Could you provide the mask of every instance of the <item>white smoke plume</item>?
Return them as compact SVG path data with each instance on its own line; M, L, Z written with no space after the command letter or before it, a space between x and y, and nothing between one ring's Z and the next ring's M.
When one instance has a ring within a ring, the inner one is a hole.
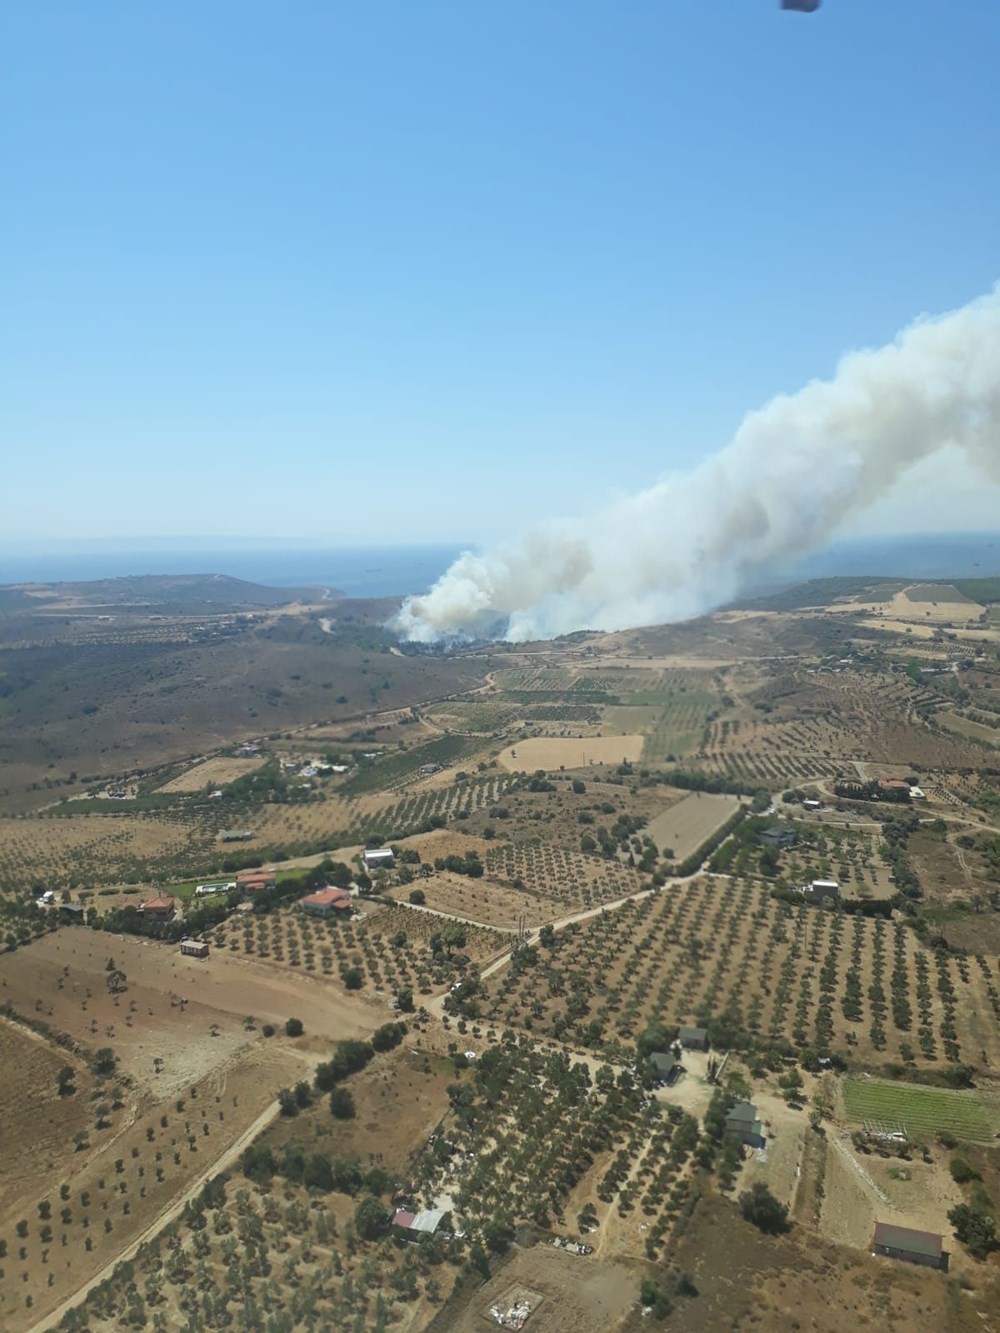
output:
M734 597L756 574L822 545L847 517L878 499L912 466L950 444L959 447L994 480L1000 480L1000 285L992 293L940 318L920 318L884 347L846 354L831 381L814 381L793 395L781 395L745 417L730 444L689 473L665 478L651 488L613 504L592 521L543 524L514 543L483 554L463 553L426 595L407 598L393 626L409 640L428 643L451 637L497 637L520 642L585 629L611 630L690 618Z

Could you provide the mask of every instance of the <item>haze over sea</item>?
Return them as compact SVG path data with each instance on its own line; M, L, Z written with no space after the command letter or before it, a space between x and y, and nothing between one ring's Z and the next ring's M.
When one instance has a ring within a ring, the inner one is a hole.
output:
M0 549L0 584L91 580L142 575L220 574L268 586L333 588L350 597L401 597L426 591L468 545L450 544L355 547L325 549L275 546L246 549L204 539L192 544L166 538L152 550L133 549L124 543L103 547L82 543L75 549L45 550L42 546ZM894 536L840 542L797 563L770 582L768 588L801 579L839 575L879 575L918 579L1000 576L1000 532Z

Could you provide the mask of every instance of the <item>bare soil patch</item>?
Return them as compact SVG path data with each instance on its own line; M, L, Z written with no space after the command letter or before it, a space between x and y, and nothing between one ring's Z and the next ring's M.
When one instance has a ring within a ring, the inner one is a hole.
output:
M639 1280L632 1266L625 1263L573 1256L544 1243L527 1249L516 1248L488 1281L477 1287L469 1285L461 1290L430 1327L437 1333L480 1333L496 1324L488 1315L490 1305L504 1307L510 1293L525 1290L542 1298L525 1326L527 1333L603 1333L615 1327L636 1302Z

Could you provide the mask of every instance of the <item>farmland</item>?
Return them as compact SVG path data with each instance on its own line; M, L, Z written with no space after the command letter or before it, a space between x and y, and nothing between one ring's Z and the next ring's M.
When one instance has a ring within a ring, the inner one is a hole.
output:
M263 758L220 757L202 760L193 765L178 776L163 784L158 790L163 793L200 791L208 787L221 787L259 769L264 763Z
M577 769L594 765L631 763L638 760L642 752L643 740L642 736L620 736L554 737L537 737L519 741L516 746L508 747L499 754L499 764L509 771L521 771Z
M370 1032L376 1024L359 1002L324 995L304 978L280 980L256 965L216 955L206 962L181 958L175 947L97 934L80 928L67 928L0 958L0 981L5 1004L46 1033L58 1034L66 1048L49 1051L40 1037L20 1036L22 1028L3 1025L4 1049L24 1048L19 1063L45 1101L37 1105L30 1090L11 1085L5 1095L7 1144L19 1151L5 1191L0 1233L18 1283L0 1284L0 1317L5 1328L18 1328L100 1267L143 1228L272 1103L276 1087L309 1062L309 1056L284 1038L262 1039L261 1026L268 1021L280 1031L293 1008L313 1036ZM56 1069L66 1065L76 1072L67 1096L55 1096ZM114 963L125 979L114 994L106 984L112 948ZM113 1063L102 1073L93 1072L96 1051L111 1050ZM26 1237L15 1235L15 1224L29 1218Z
M19 1071L0 1098L14 1150L2 1172L0 1326L24 1333L172 1209L175 1220L65 1321L65 1331L125 1327L484 1328L489 1304L524 1290L543 1303L528 1327L638 1329L641 1279L667 1284L678 1324L709 1330L764 1310L776 1327L813 1300L812 1287L841 1292L882 1197L914 1224L948 1234L947 1209L993 1190L994 1072L1000 1065L1000 851L995 753L961 730L997 731L995 658L950 638L935 585L879 588L862 579L679 625L530 645L412 653L385 635L386 605L339 609L321 630L313 608L261 607L257 621L199 617L89 628L90 671L104 635L122 657L116 688L160 689L165 746L152 769L120 745L130 710L102 694L80 723L95 762L80 773L12 768L0 852L4 950L0 957L0 1058ZM930 1151L904 1168L872 1147L851 1166L852 1134L865 1121L902 1122ZM832 784L841 777L919 780L928 800L912 807L840 800ZM162 890L178 896L177 934L198 931L211 956L187 959L144 916L120 910ZM793 1229L781 1238L756 1234L731 1200L761 1181L792 1208ZM192 898L193 884L264 864L279 881L241 904ZM388 1212L399 1201L451 1215L433 1239L409 1246L386 1232ZM669 1050L678 1024L706 1026L711 1049L682 1055L679 1070L659 1087L644 1054ZM754 1102L768 1138L763 1154L741 1153L719 1118L740 1097ZM232 700L199 699L195 676L236 660L231 645L254 657ZM324 881L352 885L351 914L308 916L296 899ZM905 1309L940 1312L946 1298L940 1275L906 1274ZM940 1134L960 1140L983 1177L981 1193L951 1178ZM882 1326L881 1268L866 1260L858 1312ZM949 1235L956 1273L972 1277L977 1311L988 1308L986 1276ZM808 902L798 886L830 876L841 884L842 905ZM59 926L59 906L33 902L47 888L86 910L81 925ZM392 845L394 864L365 874L361 850ZM586 1257L551 1244L552 1234L591 1240ZM236 742L253 737L260 754L235 758ZM226 828L248 829L248 842L222 843ZM732 1253L743 1287L721 1280ZM200 1187L221 1160L229 1177ZM319 760L347 771L300 772Z
M732 797L693 793L671 806L648 822L646 831L662 852L682 861L704 844L740 807L739 799Z
M900 1125L917 1137L932 1137L943 1130L963 1140L988 1141L993 1138L996 1127L1000 1120L1000 1107L986 1104L975 1094L866 1080L849 1079L842 1086L847 1119L852 1122L878 1122L894 1129Z
M591 1048L610 1058L630 1048L652 1019L666 1014L681 1022L689 1014L725 1033L724 1043L745 1046L788 1043L791 1047L840 1051L864 1062L892 1058L960 1061L964 1051L976 1056L984 1039L989 1061L1000 1060L1000 1035L995 1024L979 1025L976 1015L982 1008L992 1013L1000 1000L988 960L953 959L922 947L904 926L861 916L847 917L776 900L755 884L702 879L677 885L558 935L535 969L516 962L490 980L483 1013L490 1018Z

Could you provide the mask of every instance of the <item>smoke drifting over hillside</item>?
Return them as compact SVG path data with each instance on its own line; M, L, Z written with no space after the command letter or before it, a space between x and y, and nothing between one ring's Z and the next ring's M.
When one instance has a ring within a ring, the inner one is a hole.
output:
M885 347L846 354L831 381L814 381L793 395L782 395L747 415L729 445L688 474L673 476L613 505L586 525L569 521L540 525L517 542L480 555L464 553L426 595L406 599L394 627L412 641L431 642L451 636L490 636L525 642L585 628L608 630L688 619L732 598L755 577L786 560L821 546L845 519L882 496L910 467L948 445L956 445L993 480L1000 481L1000 286L993 293L941 318L918 320Z

